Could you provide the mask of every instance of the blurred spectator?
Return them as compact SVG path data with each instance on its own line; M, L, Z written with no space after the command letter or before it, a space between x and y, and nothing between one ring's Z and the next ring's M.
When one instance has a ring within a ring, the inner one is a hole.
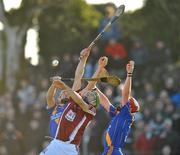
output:
M22 133L16 129L14 123L12 122L8 122L5 124L5 128L4 131L0 134L2 135L1 138L1 143L5 144L5 145L7 149L6 151L4 150L6 153L7 150L8 154L8 155L12 154L15 155L19 155L23 152L22 143Z
M99 57L102 56L101 52L98 46L94 45L96 46L93 46L92 50L91 48L91 53L89 58L87 58L92 60L92 64L95 65L96 64ZM102 50L102 49L101 48L101 50Z
M26 152L35 152L37 155L40 151L41 147L41 145L38 145L42 143L44 137L42 136L46 135L43 133L45 133L43 127L42 125L41 127L41 123L40 121L42 120L32 119L31 119L29 123L29 125L26 132L26 139L25 143L26 147Z
M89 78L92 77L94 69L94 67L91 60L89 60L86 65L84 75L85 78Z
M156 100L155 103L154 107L155 105L155 112L157 113L161 112L159 113L163 113L164 109L164 105L162 101L160 100Z
M157 147L159 147L155 149L159 150L156 155L163 153L161 154L177 155L179 152L179 147L178 143L180 139L179 140L179 136L174 130L173 132L172 125L172 120L170 119L165 119L164 123L163 124L163 130L161 134L160 135L160 139L158 140Z
M113 38L117 40L122 37L122 35L119 29L117 28L119 27L117 23L118 22L114 22L109 29L105 32L104 33L102 39L105 42L109 41L112 37ZM101 32L106 25L114 15L116 10L116 6L112 3L108 3L105 9L105 17L102 19L100 23L99 32Z
M163 115L160 113L156 113L154 117L149 123L150 128L152 129L154 134L159 135L163 129L163 120L164 122Z
M142 111L143 115L143 119L146 123L150 123L149 122L152 116L151 111L151 109L147 107L145 107Z
M141 112L135 116L136 122L130 135L127 140L127 144L125 148L124 153L128 155L179 155L180 149L179 150L180 122L180 95L179 67L171 59L171 51L167 52L167 47L158 42L157 51L153 50L155 58L150 60L155 62L156 67L152 64L148 66L149 56L148 50L144 46L141 41L136 41L129 53L131 57L136 61L135 75L134 77L132 96L136 96L141 104ZM17 88L12 92L6 91L0 94L0 155L37 155L42 148L45 148L49 142L43 137L48 134L49 119L45 107L46 98L45 98L49 83L49 79L44 76L45 71L47 76L50 72L48 69L40 69L36 68L36 74L28 73L28 79L18 79L21 86ZM108 116L100 106L96 118L86 132L86 134L83 138L83 142L81 146L82 155L99 155L102 149L102 139L105 127L108 120ZM73 77L75 68L74 67L78 60L78 55L66 53L63 56L60 52L61 61L60 62L60 75L66 77ZM106 84L99 84L103 92L104 92L114 105L118 104L121 99L120 89L122 88L123 84L116 88L113 87ZM88 62L85 74L85 77L89 77L93 74L97 61L103 49L96 46L92 50ZM114 59L108 65L110 73L120 76L123 81L124 73L118 66L113 67ZM118 53L118 61L120 60L119 53L115 49L108 49L107 53L113 56L113 52ZM168 54L164 56L164 51L170 54L168 57ZM135 83L142 83L139 85ZM155 53L159 51L161 53ZM161 55L163 60L161 61Z
M147 124L146 124L144 128L145 128L144 132L139 135L136 139L134 143L134 145L135 151L137 155L154 155L153 152L155 150L153 150L156 144L157 139L158 139L157 137L153 135L153 131L151 127Z
M2 120L5 116L5 110L6 112L5 108L6 110L5 103L5 99L3 95L0 95L0 129L2 124L1 123Z
M174 113L175 111L174 105L171 103L167 104L164 108L164 117L167 118L171 117Z
M170 49L167 48L165 44L162 40L157 40L155 43L155 49L153 50L152 59L151 58L152 62L152 65L159 66L159 65L163 65L162 67L165 65L170 64L172 61L172 57Z
M71 60L71 55L69 53L65 53L62 57L61 61L60 62L60 69L59 74L63 77L69 77L69 75L71 75L72 70L73 66L72 59Z
M153 85L152 84L147 82L147 83L144 84L144 92L145 90L144 94L145 96L144 97L147 102L151 102L155 100L156 95L154 89L153 90Z
M179 111L175 111L177 112L173 115L173 128L175 132L177 132L180 137L180 112ZM179 110L180 110L180 109L179 108Z
M30 106L35 103L36 94L34 86L33 87L30 83L29 84L27 80L23 79L20 81L20 88L17 92L17 96L19 100L23 102L23 103L28 105L29 106Z
M147 69L149 61L149 52L147 48L143 45L142 41L141 41L137 39L133 42L133 45L129 53L130 57L130 59L134 60L136 64L136 70L135 74L137 75L139 80L142 80L142 72L147 72Z
M163 103L165 105L169 104L170 102L171 104L170 98L167 91L163 89L159 92L159 98Z
M40 84L37 97L36 102L36 104L39 104L43 107L47 106L46 105L46 94L48 89L49 81L48 80L44 78L44 80L43 78L40 82Z
M127 53L123 45L124 44L119 43L113 38L111 38L108 42L108 43L105 48L105 54L111 59L109 60L111 63L111 65L114 69L115 67L118 68L122 68L122 66L124 66L126 64L127 60Z
M168 91L169 96L172 96L177 93L176 85L175 87L174 81L172 77L168 77L167 80L166 78L164 83L165 85L167 93Z
M24 103L20 101L17 103L16 119L17 122L16 122L18 129L24 133L26 131L29 121L29 120L31 116L30 110L29 110L28 106Z
M172 96L171 95L171 100L173 104L177 107L180 107L180 92L177 93Z
M168 92L170 98L172 103L176 106L178 106L176 107L180 106L180 91L179 93L177 87L174 83L174 81L172 77L170 77L166 79L165 82L166 91Z

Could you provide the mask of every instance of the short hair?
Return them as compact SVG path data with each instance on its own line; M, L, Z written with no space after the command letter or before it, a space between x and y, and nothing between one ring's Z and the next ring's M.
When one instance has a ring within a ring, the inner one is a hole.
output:
M115 4L113 3L108 3L107 2L106 7L111 7L115 9L116 11L117 8Z

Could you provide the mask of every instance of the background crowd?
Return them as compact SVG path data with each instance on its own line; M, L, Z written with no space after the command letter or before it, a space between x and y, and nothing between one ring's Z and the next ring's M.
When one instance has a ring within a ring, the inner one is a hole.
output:
M155 42L155 49L145 48L143 43L137 39L132 45L129 51L125 50L125 46L121 44L125 53L126 59L122 61L120 57L113 56L109 58L114 60L109 62L108 67L108 71L112 74L118 75L124 80L126 75L125 70L125 64L129 58L136 61L135 71L133 77L133 96L141 103L141 111L136 115L136 119L124 150L125 154L130 155L176 155L180 152L178 143L180 140L180 84L179 80L180 70L180 66L170 59L171 50L167 48L163 42L159 40ZM39 73L39 68L29 66L30 75L25 79L21 79L15 91L11 92L6 92L0 95L0 155L33 155L38 154L39 151L48 144L49 140L43 137L48 134L48 126L49 118L46 109L46 93L50 84L49 79L42 75L43 71ZM81 150L83 155L99 155L103 148L102 143L103 133L108 123L109 117L102 107L99 107L96 118L87 129L82 141ZM53 72L64 77L73 77L75 68L78 62L78 54L72 55L67 53L61 56L63 60L60 64L60 67L52 67ZM95 69L99 54L106 53L106 49L100 52L97 46L93 48L93 49L86 67L85 76L90 77L93 73ZM120 90L122 85L117 88L104 84L99 85L114 105L118 104L121 98ZM158 54L163 56L159 59L156 59ZM144 56L148 56L148 60L144 61ZM151 49L153 54L148 53Z
M132 94L139 102L141 106L140 112L136 114L134 123L123 152L127 155L179 155L180 149L179 145L180 139L180 82L179 78L180 72L180 64L172 58L172 50L168 47L164 41L157 38L152 46L147 46L145 41L138 37L128 39L122 37L122 33L117 27L117 25L113 25L111 29L106 33L104 37L92 50L86 66L85 77L91 77L96 67L98 58L103 55L107 55L109 59L109 63L107 67L108 73L121 77L122 81L126 78L125 65L130 59L135 60L135 69L133 77L133 89ZM15 90L11 91L6 91L0 94L0 155L36 155L51 141L45 138L49 131L49 117L46 108L46 93L50 84L49 77L55 75L59 75L63 77L73 77L76 66L78 62L79 53L65 53L58 55L60 62L58 66L51 66L51 70L47 70L42 65L36 66L32 66L27 62L28 65L26 78L18 79L18 83ZM86 130L81 143L81 155L100 155L103 149L102 141L104 132L110 118L103 108L99 106L96 117ZM123 84L116 88L106 84L99 84L100 89L105 93L114 105L117 105L121 99L120 91ZM113 12L111 7L105 11L109 12L100 23L100 31L107 21L108 16Z

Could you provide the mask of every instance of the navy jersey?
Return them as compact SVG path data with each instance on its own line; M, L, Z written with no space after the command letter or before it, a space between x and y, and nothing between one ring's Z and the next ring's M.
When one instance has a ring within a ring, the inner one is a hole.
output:
M110 122L105 134L105 143L104 141L105 152L103 153L104 155L107 154L109 148L113 148L119 150L121 153L120 148L122 148L125 142L131 127L133 120L133 116L131 115L130 108L130 103L128 102L127 104L122 107L120 112L118 113L116 112L116 108L111 105L110 107L110 111L109 113L112 118L111 122ZM119 154L121 154L120 152Z
M58 105L57 105L54 107L48 110L50 117L50 130L49 128L50 136L54 138L55 138L56 133L58 125L61 115L63 111L66 106L66 103L64 106Z

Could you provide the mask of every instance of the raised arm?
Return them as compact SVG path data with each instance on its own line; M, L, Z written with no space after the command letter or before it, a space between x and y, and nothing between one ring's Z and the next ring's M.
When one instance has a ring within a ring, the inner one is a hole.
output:
M127 76L125 81L124 86L122 90L122 99L121 106L124 106L128 101L131 96L132 79L132 76L134 68L134 61L129 61L129 62L126 66Z
M49 87L47 94L46 93L47 106L48 110L49 109L55 106L55 102L54 95L55 97L56 88L52 83L50 87L50 89Z
M103 93L97 88L96 87L96 91L99 95L100 100L100 104L104 107L107 112L111 111L110 110L110 106L112 105L109 100L104 93Z
M90 53L91 48L90 50L90 48L87 48L83 50L82 51L80 54L80 58L79 58L80 60L76 69L75 73L75 77L74 82L72 88L75 92L76 91L80 89L81 87L81 80L83 76L86 62Z
M84 111L93 115L95 114L93 112L89 110L89 106L82 98L78 93L73 90L62 81L60 79L58 82L58 87L64 90L66 90L66 91L70 97L74 100L75 103L79 105L82 109Z
M47 104L48 109L54 107L55 105L55 95L57 88L63 89L61 88L63 87L59 84L59 80L62 79L58 76L54 76L56 77L53 77L52 81L53 79L53 81L50 87L47 92L46 96Z
M105 72L106 72L105 68L103 68L107 65L108 61L108 58L104 56L105 57L101 57L98 62L98 65L97 69L92 77L92 78L96 78L101 77L101 75ZM88 84L85 89L86 90L91 90L96 86L97 82L98 81L91 81L89 82L88 83Z

